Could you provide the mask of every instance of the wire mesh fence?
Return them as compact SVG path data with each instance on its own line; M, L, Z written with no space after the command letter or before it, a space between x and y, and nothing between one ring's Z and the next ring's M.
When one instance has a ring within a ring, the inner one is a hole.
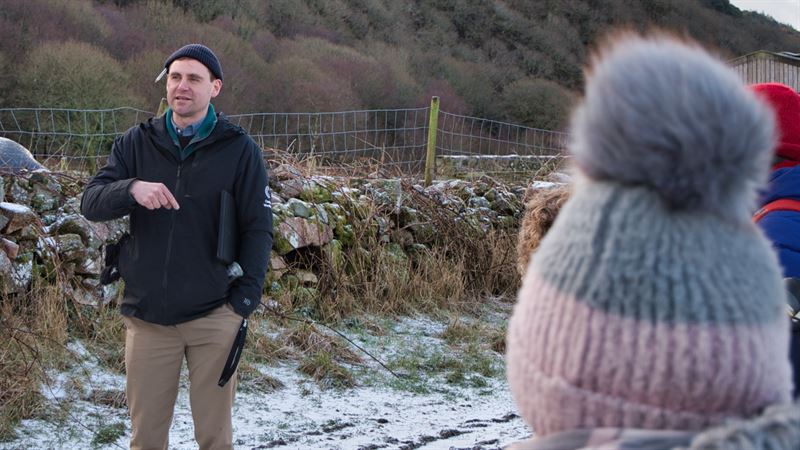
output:
M149 112L127 107L122 108L86 110L55 108L16 108L0 109L0 136L16 141L31 151L35 159L46 167L84 172L92 172L105 161L115 138L131 127L152 116Z
M323 166L346 167L375 166L395 174L420 174L424 167L429 108L409 109L371 110L319 113L267 113L245 114L230 116L231 120L244 128L269 155L288 155L293 158L317 158Z
M455 177L462 177L469 174L487 174L507 179L530 178L537 173L548 172L559 166L563 160L568 138L568 133L540 129L491 120L453 114L441 111L439 114L436 143L437 168L440 175Z
M419 177L424 170L431 108L421 108L368 110L314 113L257 113L230 115L229 119L246 130L262 148L266 159L281 160L314 159L316 168L358 171L362 167L394 176ZM0 136L16 141L29 149L38 162L52 169L76 171L88 177L104 164L114 140L128 129L153 116L151 112L126 107L124 108L88 110L48 108L16 108L0 109ZM475 171L493 174L529 173L537 167L560 162L563 158L567 134L439 111L436 132L436 154L440 175L455 176L461 171Z

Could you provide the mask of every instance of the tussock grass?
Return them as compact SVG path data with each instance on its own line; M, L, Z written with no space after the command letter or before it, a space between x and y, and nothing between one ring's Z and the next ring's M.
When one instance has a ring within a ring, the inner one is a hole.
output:
M314 325L305 323L287 331L285 335L285 340L303 354L318 353L330 355L331 359L351 364L358 364L362 362L361 357L343 344L336 338L320 333Z
M507 332L507 323L498 324L494 325L481 323L478 319L468 322L457 316L455 319L451 320L446 328L439 336L449 345L455 347L462 347L479 346L483 348L487 348L497 353L505 354L505 339Z
M467 342L478 342L485 332L482 325L474 323L469 324L457 318L451 321L445 329L439 336L448 344L452 346L461 344Z
M272 337L264 333L258 323L261 319L256 316L252 319L250 330L243 353L245 360L255 363L267 364L271 364L277 361L286 360L292 357L292 350L287 344L286 340L279 337Z
M290 330L284 335L286 342L293 346L303 356L297 370L313 379L321 386L328 388L348 388L356 385L355 378L350 370L344 367L341 363L352 364L361 364L362 360L360 356L345 346L336 338L320 333L313 324L302 324Z
M323 387L344 388L354 387L356 384L355 379L352 373L333 359L332 354L324 351L316 351L302 360L298 368L299 371L311 377Z
M103 405L115 408L125 408L127 404L125 391L113 389L95 389L83 399L85 400L98 405Z
M266 374L264 374L258 369L248 362L242 362L237 369L240 390L243 386L247 389L256 389L260 392L267 393L276 391L284 388L285 384L281 380Z

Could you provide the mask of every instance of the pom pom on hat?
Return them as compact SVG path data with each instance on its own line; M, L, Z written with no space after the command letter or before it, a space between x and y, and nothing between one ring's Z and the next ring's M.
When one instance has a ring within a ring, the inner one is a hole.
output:
M697 46L664 36L646 39L621 39L595 57L587 80L585 100L573 116L570 149L577 165L590 178L651 187L673 208L705 209L746 220L755 205L757 187L765 182L775 140L772 113L747 90L737 75L722 62Z

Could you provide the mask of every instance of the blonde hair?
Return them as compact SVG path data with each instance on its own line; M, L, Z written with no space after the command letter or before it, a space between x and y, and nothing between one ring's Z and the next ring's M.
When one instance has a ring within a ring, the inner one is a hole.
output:
M525 212L520 229L517 242L517 270L521 277L525 275L531 254L539 245L541 241L552 225L561 208L569 197L570 191L568 187L563 185L554 188L542 189L534 189L530 191L530 197L525 206Z

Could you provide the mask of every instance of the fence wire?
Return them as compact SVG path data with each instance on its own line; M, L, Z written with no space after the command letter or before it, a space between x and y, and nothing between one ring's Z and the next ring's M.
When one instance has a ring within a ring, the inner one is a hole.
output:
M425 108L367 110L315 113L257 113L230 115L229 119L246 130L262 148L266 159L290 161L309 158L315 160L315 167L349 169L367 168L395 176L419 177L424 170L430 110ZM152 117L153 113L133 108L124 108L84 110L51 108L14 108L0 109L0 136L16 141L29 149L37 161L52 169L78 171L88 177L104 164L114 140L129 128ZM474 166L476 160L494 159L496 163L482 169L489 173L510 173L531 171L530 164L522 164L518 161L560 161L563 156L568 134L439 111L436 137L437 166L450 167L452 161L472 161L468 163L458 162L459 167Z
M31 151L35 159L46 167L62 170L94 171L99 163L103 163L110 150L113 140L129 128L154 115L149 112L128 107L123 108L86 110L55 108L24 108L0 109L0 136L16 141Z
M229 116L233 122L245 129L268 154L278 156L283 155L320 158L323 164L349 167L375 166L393 173L420 173L424 168L429 111L428 107L413 109L367 110L321 113L260 113Z

